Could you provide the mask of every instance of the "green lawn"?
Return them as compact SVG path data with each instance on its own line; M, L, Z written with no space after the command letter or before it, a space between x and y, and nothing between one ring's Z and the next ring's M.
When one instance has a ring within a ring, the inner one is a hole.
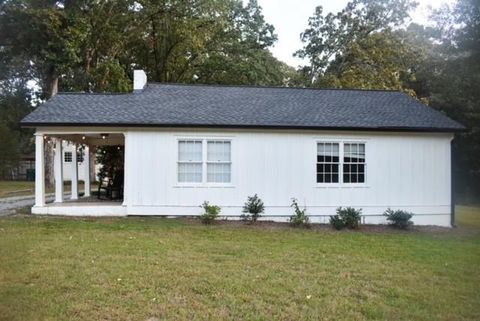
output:
M480 208L461 207L458 212L459 223L471 226L457 229L401 232L385 231L336 232L329 229L299 230L286 227L225 224L206 226L191 221L153 218L98 219L47 218L23 215L0 218L0 320L146 320L153 317L163 320L378 320L480 320Z
M30 181L0 181L0 198L4 197L8 197L30 195L34 195L34 188L35 183ZM64 188L65 192L70 191L71 187L71 182L67 180L64 184ZM79 191L82 192L83 190L83 181L79 181ZM46 193L54 193L54 188L47 188ZM92 185L92 190L97 186L94 182Z
M0 197L4 197L24 195L33 194L34 192L34 182L28 181L1 181L0 179Z

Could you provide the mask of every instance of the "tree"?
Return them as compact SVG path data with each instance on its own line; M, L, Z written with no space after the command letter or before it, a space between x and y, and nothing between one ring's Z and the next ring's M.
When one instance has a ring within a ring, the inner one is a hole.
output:
M309 85L328 85L336 87L350 87L371 88L375 87L399 89L400 85L400 75L405 69L402 59L410 48L404 45L400 33L393 32L395 28L401 26L409 16L408 12L415 7L415 3L409 0L353 0L341 12L328 14L324 17L322 6L317 7L314 15L309 19L308 27L301 35L301 39L305 44L303 48L295 53L298 57L309 59L310 64L307 70L309 74Z
M293 70L273 57L268 49L277 39L272 25L266 23L256 0L249 1L245 6L241 0L171 0L165 1L141 0L98 1L6 0L0 8L0 34L5 50L1 53L8 59L15 59L28 70L30 79L34 78L42 88L42 97L49 98L58 86L63 91L110 92L126 92L131 90L132 68L144 68L152 81L167 82L229 83L281 85L294 74Z
M438 44L436 48L437 55L441 57L432 69L434 73L427 83L430 94L431 105L447 114L466 126L468 130L464 133L458 134L453 145L455 156L454 168L455 166L456 186L457 193L463 201L478 201L480 197L480 93L478 89L480 85L480 3L476 0L458 0L453 7L447 7L440 11L435 13L433 17L437 23L437 27L440 32L434 39Z
M414 46L409 42L407 34L401 31L392 32L390 31L384 31L373 33L361 39L352 42L345 48L343 56L337 56L335 60L331 61L329 65L326 69L322 77L317 79L313 84L323 87L377 89L402 90L415 95L415 92L409 87L408 83L414 79L417 68L426 58L422 47L418 46Z
M31 111L30 102L30 94L24 83L13 83L3 82L0 88L0 176L5 177L9 177L12 171L17 165L21 155L34 151L31 136L33 131L21 129L19 125L20 120Z

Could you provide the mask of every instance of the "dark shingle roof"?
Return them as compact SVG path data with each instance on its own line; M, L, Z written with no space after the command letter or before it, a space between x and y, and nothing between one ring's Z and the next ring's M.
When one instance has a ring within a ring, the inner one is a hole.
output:
M22 120L22 126L139 126L206 127L252 127L275 128L317 129L397 130L422 131L455 131L462 130L463 126L435 110L422 104L403 93L392 91L310 89L257 87L160 84L149 84L143 92L128 94L59 94L43 104Z

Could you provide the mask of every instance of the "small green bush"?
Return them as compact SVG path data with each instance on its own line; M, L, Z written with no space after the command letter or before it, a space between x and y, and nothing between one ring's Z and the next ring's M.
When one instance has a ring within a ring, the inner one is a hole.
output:
M310 226L310 222L309 218L306 213L306 208L300 209L300 208L296 199L292 197L292 202L291 206L294 210L294 214L292 216L291 215L289 220L292 226L297 227L308 227Z
M343 221L346 227L351 229L355 229L359 226L361 218L361 209L357 210L354 208L350 207L342 208L341 207L337 209L337 213Z
M201 221L205 224L211 224L218 216L221 211L221 207L220 207L216 205L210 205L208 201L204 201L204 203L200 206L204 209L204 213L200 216Z
M345 226L344 222L343 221L338 215L333 215L335 216L330 216L330 223L336 230L340 230L344 228Z
M345 227L351 229L355 229L359 226L361 218L361 209L357 210L357 209L350 207L344 208L340 207L336 209L336 215L330 217L330 223L335 229L339 230Z
M264 205L263 201L259 198L257 194L254 195L247 198L247 202L244 204L243 211L241 212L245 213L240 216L243 220L255 223L260 216L261 218L260 214L264 212Z
M409 212L401 210L395 210L395 211L389 208L384 212L384 214L382 215L386 216L387 220L388 221L390 226L401 229L408 229L409 226L413 225L413 221L412 223L411 219L413 216L413 214Z

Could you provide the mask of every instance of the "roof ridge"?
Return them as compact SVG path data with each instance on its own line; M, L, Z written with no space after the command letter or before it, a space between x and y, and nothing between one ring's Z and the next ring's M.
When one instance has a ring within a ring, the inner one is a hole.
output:
M205 87L218 87L249 88L256 88L263 89L261 88L278 89L283 89L312 90L325 91L329 90L334 91L355 91L366 92L370 91L377 92L387 92L404 93L399 90L387 89L373 89L351 88L330 88L308 87L291 87L273 86L251 85L241 85L219 84L204 84L198 83L194 84L184 83L178 83L156 82L148 82L147 86L150 84L160 86L182 86Z
M92 92L92 93L80 91L81 92L58 92L57 95L107 95L105 96L114 95L125 95L132 94L132 92L106 92L102 93Z

